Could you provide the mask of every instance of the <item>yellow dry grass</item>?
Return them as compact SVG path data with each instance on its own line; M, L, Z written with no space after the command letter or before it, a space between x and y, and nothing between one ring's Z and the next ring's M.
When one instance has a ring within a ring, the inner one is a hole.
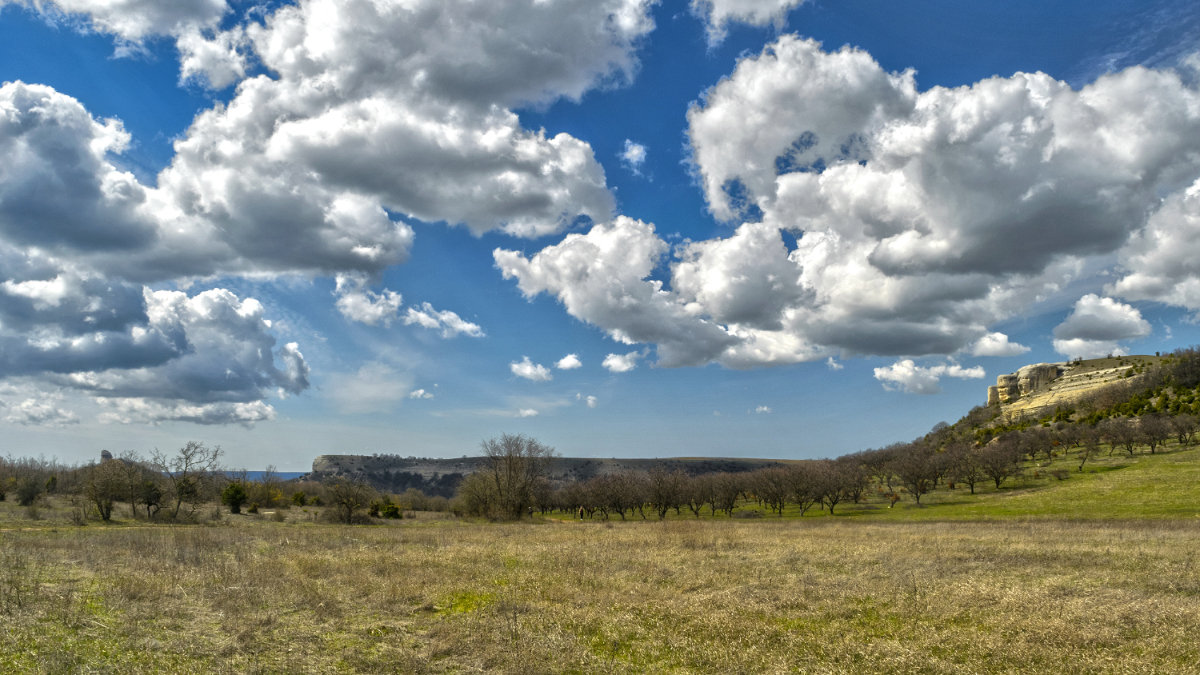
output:
M242 519L235 525L42 527L0 534L0 672L848 672L1199 672L1200 665L1200 525L1190 520L1151 522L860 522L842 520L482 523L406 521L392 526L351 527Z

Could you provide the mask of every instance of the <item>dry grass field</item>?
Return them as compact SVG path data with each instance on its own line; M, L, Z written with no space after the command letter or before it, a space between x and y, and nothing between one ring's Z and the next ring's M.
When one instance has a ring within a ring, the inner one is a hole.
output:
M504 524L415 519L387 525L346 527L305 522L295 511L286 523L258 517L229 517L209 525L90 524L81 528L50 521L3 521L0 537L0 672L115 672L615 672L1200 672L1200 523L1195 519L1140 521L871 522L853 518L606 522L546 521Z

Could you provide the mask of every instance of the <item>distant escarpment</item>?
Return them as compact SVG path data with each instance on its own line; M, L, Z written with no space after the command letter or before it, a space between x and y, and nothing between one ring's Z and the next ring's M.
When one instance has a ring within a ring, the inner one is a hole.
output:
M428 495L452 496L464 477L485 467L488 460L483 456L439 459L376 454L372 455L322 455L314 459L312 472L306 477L317 481L338 477L343 477L366 482L379 490L398 493L411 488L418 489ZM669 471L681 470L691 475L719 472L743 472L786 463L775 460L732 458L671 458L637 459L555 457L552 461L547 476L553 485L584 480L598 475L628 471L649 471L660 466Z
M1058 363L1043 363L1024 366L1014 373L999 375L996 385L988 388L987 402L988 406L1000 406L1004 412L1020 414L1045 412L1060 406L1070 407L1091 395L1121 383L1142 372L1149 366L1157 365L1162 359L1157 356L1115 356L1105 358Z

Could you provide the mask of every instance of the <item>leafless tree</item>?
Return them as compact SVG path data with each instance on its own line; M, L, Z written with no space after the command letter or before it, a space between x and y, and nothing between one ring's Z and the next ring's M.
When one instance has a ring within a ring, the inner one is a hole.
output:
M1102 441L1102 435L1099 429L1095 427L1085 426L1081 426L1079 435L1080 443L1077 455L1080 460L1078 467L1078 471L1082 472L1086 462L1099 453L1100 448Z
M1175 435L1181 447L1189 446L1195 443L1195 435L1199 424L1196 416L1188 413L1181 413L1170 418L1170 424Z
M920 443L912 443L907 448L897 450L890 463L891 470L920 506L921 496L933 490L942 471L942 464L932 449Z
M775 511L781 516L792 491L792 480L789 469L782 467L769 467L754 471L751 478L751 485L756 495L771 511Z
M745 490L745 474L725 472L712 474L711 482L712 488L712 500L714 516L716 511L721 511L731 517L733 512L741 498L742 494Z
M554 450L532 438L521 435L505 434L497 438L489 439L482 442L481 446L487 461L485 472L492 484L499 513L508 518L519 519L534 503L534 488L540 478L544 477L555 454Z
M189 441L172 457L156 449L152 454L150 464L163 474L167 481L169 498L173 503L171 518L178 519L183 504L188 504L190 508L189 515L201 504L213 497L215 492L217 473L220 469L220 459L222 452L220 446L210 447L199 441Z
M856 504L860 502L869 482L870 477L860 452L840 457L834 461L843 477L843 487L846 497Z
M810 466L815 483L814 490L818 502L823 508L827 508L832 515L837 504L849 498L849 490L850 476L845 465L831 460L826 459L813 462Z
M375 496L375 492L368 484L343 478L339 478L327 484L327 490L330 500L330 506L334 509L338 521L349 524L354 522L356 514L367 507Z
M1170 438L1172 434L1172 428L1165 418L1157 414L1147 414L1139 418L1137 430L1143 444L1147 445L1151 454L1155 454L1156 449Z
M1133 456L1135 448L1141 440L1133 419L1129 418L1108 418L1102 425L1102 432L1113 447L1121 446L1126 450L1129 456Z
M690 477L685 486L685 504L695 517L699 518L703 507L707 504L712 504L712 512L714 516L717 509L715 501L712 497L714 493L714 474L704 474Z
M985 477L979 458L977 450L968 442L960 442L949 445L946 450L948 460L951 467L950 475L955 482L967 484L971 495L975 493L976 484L982 481Z
M977 454L980 466L984 474L992 480L998 490L1005 480L1020 473L1022 459L1024 452L1015 436L1009 434L996 440L979 450Z
M104 521L110 521L115 501L127 495L128 486L126 474L119 462L110 461L89 466L84 469L83 491L85 498L95 506L100 517Z
M822 495L823 479L815 462L805 462L787 467L789 488L789 499L799 507L801 517L810 508L821 501Z
M665 519L666 513L673 508L678 512L684 500L684 490L688 480L686 474L678 470L671 472L660 466L651 470L648 475L647 486L647 500L658 516L660 520Z

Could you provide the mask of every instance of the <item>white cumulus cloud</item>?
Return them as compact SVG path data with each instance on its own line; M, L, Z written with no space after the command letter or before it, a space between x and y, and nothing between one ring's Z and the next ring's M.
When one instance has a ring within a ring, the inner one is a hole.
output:
M647 157L647 148L643 145L626 139L620 157L623 166L628 170L635 175L641 175L641 168Z
M552 380L553 377L549 368L542 365L533 363L528 356L524 356L521 361L510 363L510 371L516 376L533 381L543 382Z
M581 367L582 363L576 354L572 353L564 356L555 363L555 368L562 370L566 370L577 369Z
M757 26L773 25L778 28L784 24L787 12L803 4L807 0L691 0L692 11L703 18L707 24L708 35L710 43L718 43L724 38L729 24L737 22Z
M979 338L972 346L970 352L974 356L994 356L998 357L1015 356L1031 351L1029 347L1016 343L1011 342L1006 334L998 332L992 332Z
M1121 341L1146 337L1151 333L1151 326L1133 306L1094 294L1087 294L1076 302L1070 315L1054 329L1054 349L1068 358L1080 357L1093 358L1107 355L1125 353L1120 345Z
M460 335L465 335L471 337L484 337L485 333L479 325L465 320L453 311L446 310L440 311L434 309L429 302L424 302L419 309L410 306L406 312L404 319L406 325L417 325L428 329L439 330L443 338L451 338Z
M980 366L965 368L955 363L947 363L928 367L918 366L912 359L903 359L888 366L874 369L874 377L881 382L886 389L918 394L934 394L940 391L940 378L951 377L963 379L979 379L985 377L985 370Z
M387 327L396 318L402 305L402 296L397 292L385 289L377 293L365 287L366 279L358 275L337 275L335 288L336 306L345 317L369 325L381 324Z
M602 362L602 366L611 372L616 373L623 373L628 372L636 368L638 360L643 356L637 351L623 354L609 353Z

